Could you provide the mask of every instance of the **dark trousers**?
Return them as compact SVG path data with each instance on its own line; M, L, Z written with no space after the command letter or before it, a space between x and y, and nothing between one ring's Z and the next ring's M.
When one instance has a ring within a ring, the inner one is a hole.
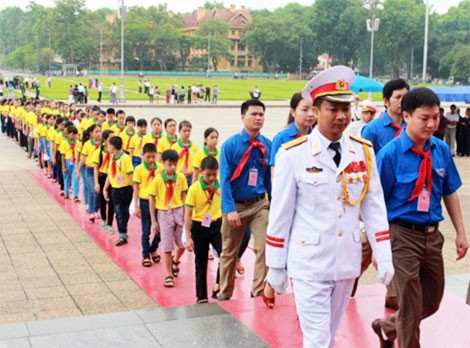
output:
M129 207L131 203L132 199L133 191L132 186L127 186L122 188L112 188L111 193L111 197L115 212L116 216L117 224L120 238L124 239L128 239L127 232L127 227L130 216L129 211Z
M220 256L222 245L221 228L222 220L220 219L212 222L209 228L201 226L201 222L192 221L191 230L191 237L194 243L195 262L196 282L196 295L198 300L207 299L207 277L208 255L209 247L211 244ZM217 272L216 283L219 284L220 278L219 266Z
M1 116L0 114L1 120L1 131L4 135L6 132L6 126L7 122L6 117L2 114Z
M159 244L161 240L159 231L156 233L150 243L151 227L151 218L149 206L149 200L139 199L139 204L141 211L142 237L141 239L142 249L142 257L146 258L150 257L150 254L155 252L158 248ZM157 214L156 209L153 213L157 220Z
M102 221L105 222L108 226L112 226L113 222L114 214L114 208L113 204L112 199L108 202L104 199L103 191L107 176L106 174L102 174L100 173L98 177L98 181L100 186L99 203L99 208ZM108 195L111 190L112 189L108 189Z
M420 321L435 313L438 309L444 293L444 267L442 253L444 238L438 229L433 234L428 234L410 230L404 227L391 223L390 228L393 263L395 270L393 281L398 294L399 310L394 314L381 321L381 326L389 339L394 340L397 336L400 347L420 348Z
M58 152L56 152L56 166L54 166L57 174L57 178L60 188L61 191L64 191L64 185L63 170L62 166L61 157L62 155Z
M97 101L100 102L101 102L102 98L102 92L98 92L98 97Z

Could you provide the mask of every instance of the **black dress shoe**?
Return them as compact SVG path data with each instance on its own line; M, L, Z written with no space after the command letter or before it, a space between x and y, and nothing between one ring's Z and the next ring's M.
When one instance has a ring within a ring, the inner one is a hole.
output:
M372 323L372 328L379 338L380 342L380 347L383 348L394 348L394 342L390 340L386 340L383 338L382 331L380 324L380 319L375 319Z
M392 310L398 310L399 308L398 299L395 297L390 297L385 299L385 307Z

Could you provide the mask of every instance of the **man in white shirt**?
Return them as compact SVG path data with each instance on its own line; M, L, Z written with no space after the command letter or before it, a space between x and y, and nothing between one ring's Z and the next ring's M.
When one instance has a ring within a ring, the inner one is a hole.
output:
M455 156L456 144L456 127L460 117L459 116L456 111L456 105L452 104L450 107L450 112L448 112L445 116L445 118L449 121L447 125L447 131L445 135L445 141L449 148L452 154L452 156Z

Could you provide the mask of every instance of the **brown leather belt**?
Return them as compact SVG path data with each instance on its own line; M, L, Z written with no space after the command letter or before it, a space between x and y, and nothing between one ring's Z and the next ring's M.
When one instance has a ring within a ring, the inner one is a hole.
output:
M414 231L427 234L431 234L435 233L438 229L439 223L432 224L426 225L409 223L404 221L396 220L391 223L399 226L404 227L412 231Z

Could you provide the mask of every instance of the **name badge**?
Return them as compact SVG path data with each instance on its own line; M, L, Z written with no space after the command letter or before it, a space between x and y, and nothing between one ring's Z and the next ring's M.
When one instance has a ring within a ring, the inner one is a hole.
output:
M429 212L430 202L430 197L429 192L427 189L423 189L423 190L419 196L418 197L418 205L417 210L420 212Z
M211 214L207 213L205 213L202 220L201 225L203 227L210 228L211 223L212 219L212 218Z
M117 175L116 180L117 184L119 185L123 185L123 176L121 175Z
M255 169L250 169L249 173L248 182L248 186L255 186L257 185L258 177L258 170L254 168Z

